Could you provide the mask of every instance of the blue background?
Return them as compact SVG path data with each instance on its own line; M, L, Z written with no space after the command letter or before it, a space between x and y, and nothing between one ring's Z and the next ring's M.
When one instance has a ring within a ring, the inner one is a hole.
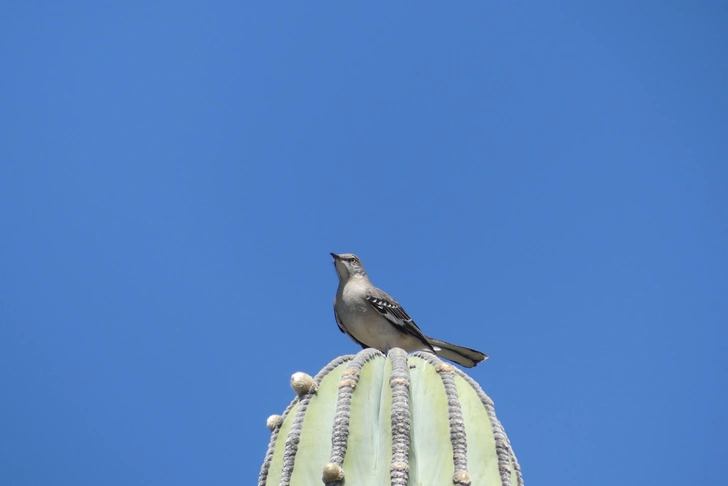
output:
M331 305L337 282L328 252L355 252L362 258L374 282L397 298L427 334L487 351L492 358L470 373L493 399L529 484L716 484L725 480L728 286L728 46L725 2L492 2L424 3L214 2L6 2L0 20L0 485L254 485L268 444L267 415L281 412L293 397L287 381L295 370L314 374L333 358L358 350L335 326Z

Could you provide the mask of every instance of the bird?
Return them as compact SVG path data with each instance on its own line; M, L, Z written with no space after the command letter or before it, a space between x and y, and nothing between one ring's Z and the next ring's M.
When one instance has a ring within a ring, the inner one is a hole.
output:
M386 354L391 348L398 347L408 352L419 351L429 352L470 369L486 359L488 355L473 349L456 345L426 336L398 302L385 292L373 285L368 276L361 261L356 255L349 253L339 254L331 253L339 282L334 302L334 313L337 324L340 330L363 348L376 348Z

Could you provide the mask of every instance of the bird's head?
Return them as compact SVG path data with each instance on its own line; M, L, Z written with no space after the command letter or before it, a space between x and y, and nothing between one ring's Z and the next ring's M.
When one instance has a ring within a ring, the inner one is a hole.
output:
M334 260L335 268L339 278L343 283L354 277L366 277L366 272L360 260L356 255L348 253L340 254L330 253Z

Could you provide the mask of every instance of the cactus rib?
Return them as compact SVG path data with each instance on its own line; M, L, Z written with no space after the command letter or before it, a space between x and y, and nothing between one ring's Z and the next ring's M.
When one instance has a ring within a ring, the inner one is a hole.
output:
M460 370L456 368L455 373L465 380L475 391L485 408L491 423L496 446L496 452L498 459L498 467L501 478L502 486L512 486L511 480L510 459L509 455L513 457L514 468L517 472L518 482L519 486L523 486L523 482L519 466L502 425L496 416L493 402L484 392L478 383L469 376Z
M351 407L351 398L359 378L362 366L368 361L378 356L382 356L381 352L371 347L356 355L340 377L333 431L332 436L332 445L329 463L342 467L347 448L347 442L349 431L349 423ZM341 483L342 478L326 484L336 485Z
M283 413L281 419L277 421L271 433L269 444L259 476L258 486L265 486L268 473L275 449L275 446L281 426L285 418L290 412L292 408L296 405L298 398L295 398L288 406Z
M470 477L467 471L467 440L462 412L454 379L454 367L444 362L435 355L427 352L417 352L412 354L423 359L434 366L442 381L444 386L447 398L448 410L448 418L450 426L450 437L453 453L454 470L453 483L460 486L470 486Z
M408 486L409 474L410 426L409 390L410 378L406 352L399 348L395 348L389 351L388 357L392 363L392 368L390 378L390 385L392 392L391 425L392 431L392 459L390 469L391 486Z
M280 427L292 409L301 401L301 397L296 397L285 410L275 430L272 432L267 452L259 476L258 486L265 486L269 470L273 457ZM314 378L314 382L318 385L325 376L332 370L343 363L354 359L354 355L344 355L333 360L322 369ZM284 460L284 477L285 471L286 457L290 465L287 482L285 484L289 484L290 480L290 475L293 469L293 464L295 460L295 454L297 450L297 440L294 448L289 455L288 441L287 439ZM305 412L305 408L300 417L298 432L298 436L300 436L300 428ZM300 406L294 418L294 425L300 411ZM310 401L311 394L303 397ZM284 484L282 480L281 484Z

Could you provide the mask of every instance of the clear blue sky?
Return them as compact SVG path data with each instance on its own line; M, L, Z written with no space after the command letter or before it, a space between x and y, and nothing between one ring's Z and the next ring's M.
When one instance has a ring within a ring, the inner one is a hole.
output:
M294 371L316 372L333 358L358 350L337 328L330 308L337 283L329 251L358 253L376 284L395 296L428 334L481 349L492 357L470 373L492 397L530 485L697 484L725 481L728 294L728 9L723 2L477 2L437 3L205 2L9 2L0 17L0 479L2 485L254 485L270 437L264 419L283 410L293 397L287 381Z

